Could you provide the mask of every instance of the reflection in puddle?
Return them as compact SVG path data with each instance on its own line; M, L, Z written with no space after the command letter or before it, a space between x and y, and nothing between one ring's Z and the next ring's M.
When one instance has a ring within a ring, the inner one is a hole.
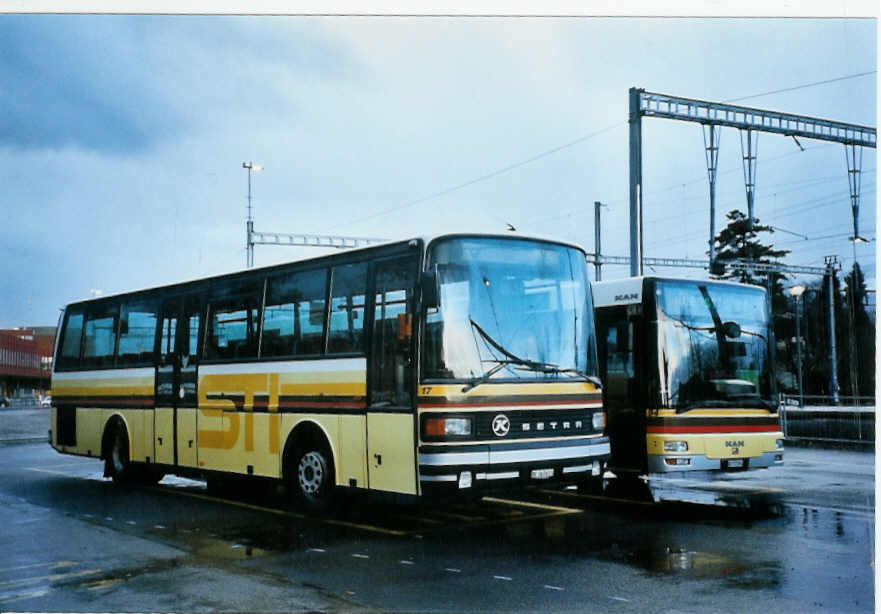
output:
M193 550L193 555L199 558L205 558L227 560L242 560L264 556L268 553L264 549L249 545L238 543L233 543L223 540L209 538L200 540L195 546Z
M121 583L123 579L117 578L112 578L108 579L103 579L81 583L81 586L91 591L97 591L109 589L114 587Z

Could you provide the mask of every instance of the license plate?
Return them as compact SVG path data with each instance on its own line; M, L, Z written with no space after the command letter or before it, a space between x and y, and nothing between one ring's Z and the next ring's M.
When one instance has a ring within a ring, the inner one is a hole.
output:
M554 473L554 469L537 469L531 471L531 478L540 480L547 479L551 478Z
M727 464L728 468L742 468L744 465L744 460L742 459L730 459L732 460L728 460Z

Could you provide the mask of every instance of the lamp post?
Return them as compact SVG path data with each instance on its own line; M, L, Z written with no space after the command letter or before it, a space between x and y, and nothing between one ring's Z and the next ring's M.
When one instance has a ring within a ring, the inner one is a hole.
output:
M805 285L796 285L788 288L788 293L796 299L796 328L797 350L798 385L799 393L800 408L804 406L803 399L802 346L802 341L800 327L802 300L802 296L806 289Z
M248 202L246 228L246 267L249 268L253 267L253 243L252 238L253 230L252 207L251 176L252 171L258 172L263 170L263 166L252 162L243 162L242 167L248 171Z

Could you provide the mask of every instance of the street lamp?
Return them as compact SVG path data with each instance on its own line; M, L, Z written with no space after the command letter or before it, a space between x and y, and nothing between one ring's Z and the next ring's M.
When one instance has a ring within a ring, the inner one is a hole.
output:
M252 208L251 177L251 172L259 172L263 170L264 166L250 162L243 162L242 167L248 171L248 205L246 227L246 267L249 268L253 267L253 246L252 237L253 231Z
M804 285L799 284L788 288L788 293L796 299L796 328L797 350L798 383L800 407L804 407L803 398L802 347L802 342L800 329L800 325L802 301L802 296L806 289Z

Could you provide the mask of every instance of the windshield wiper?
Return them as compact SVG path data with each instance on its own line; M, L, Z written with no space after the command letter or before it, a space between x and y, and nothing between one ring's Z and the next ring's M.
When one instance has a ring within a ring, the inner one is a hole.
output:
M507 360L492 358L496 364L483 374L471 380L461 391L466 392L483 383L496 373L506 366L514 365L535 372L560 374L561 373L570 373L594 381L575 369L562 368L555 364L529 360L515 355L501 345L470 317L469 321L472 326L490 346L502 354ZM595 378L597 384L599 379Z

